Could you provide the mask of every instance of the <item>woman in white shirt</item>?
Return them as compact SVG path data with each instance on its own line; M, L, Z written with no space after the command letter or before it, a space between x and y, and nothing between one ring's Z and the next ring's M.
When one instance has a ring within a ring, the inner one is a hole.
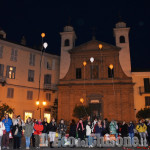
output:
M5 129L5 127L2 121L1 120L0 118L0 150L1 150L1 144L3 133L3 132Z

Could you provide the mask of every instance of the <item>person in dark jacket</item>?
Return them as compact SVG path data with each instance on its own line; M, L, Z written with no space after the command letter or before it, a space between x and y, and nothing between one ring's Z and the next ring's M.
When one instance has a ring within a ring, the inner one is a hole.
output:
M75 120L72 120L72 123L70 125L70 130L69 135L70 137L74 137L75 139L76 135L76 125Z
M18 120L17 124L14 125L14 147L13 145L14 149L16 149L20 148L20 139L22 136L22 124L21 120Z
M56 132L57 128L57 125L54 118L52 118L52 120L49 125L48 128L50 140L50 146L52 149L52 145L55 139Z
M103 127L100 121L98 121L97 125L95 127L95 134L96 138L100 138L102 135L103 131Z
M107 133L108 135L109 133L109 123L106 117L103 121L103 125L102 123L103 129L103 134L102 132L103 136Z
M131 121L128 126L129 137L131 138L131 144L133 144L133 141L132 140L134 136L134 130L135 126L132 121Z
M150 119L147 124L147 129L148 139L148 143L150 146Z
M65 124L64 125L64 121L65 120L61 119L59 124L57 128L59 135L59 137L64 137L66 133L67 128Z
M128 135L128 126L124 120L121 126L121 136L123 137L127 137Z
M41 134L42 138L42 142L40 142L44 145L43 146L45 145L46 146L48 146L48 125L47 118L44 118L44 121L42 123L43 127L42 136Z
M78 134L78 138L81 138L79 139L84 140L84 133L86 133L85 130L85 128L84 128L82 119L80 119L77 125L77 128L76 129Z

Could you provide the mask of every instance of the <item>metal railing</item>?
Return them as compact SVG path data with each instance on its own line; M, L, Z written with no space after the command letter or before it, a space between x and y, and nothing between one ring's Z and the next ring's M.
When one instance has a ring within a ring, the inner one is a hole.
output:
M146 89L145 87L139 87L139 91L140 95L145 94L149 94L150 93L150 89Z
M44 84L43 88L45 89L43 90L49 90L56 91L57 89L57 88L56 84Z
M4 76L0 76L0 83L6 82L6 77Z

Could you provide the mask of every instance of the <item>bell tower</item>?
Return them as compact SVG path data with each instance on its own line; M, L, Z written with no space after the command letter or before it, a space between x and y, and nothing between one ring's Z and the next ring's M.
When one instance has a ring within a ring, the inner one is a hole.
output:
M129 39L129 32L130 28L128 27L126 27L126 23L121 21L122 22L118 22L113 30L114 30L114 34L116 43L116 47L117 46L121 48L119 55L119 60L122 68L125 74L129 77L131 77L131 63L130 54Z
M67 73L69 69L70 65L70 53L69 55L68 50L72 49L75 45L75 43L76 35L74 30L72 26L65 26L64 29L64 31L60 33L61 37L61 49L60 64L60 79L63 79Z

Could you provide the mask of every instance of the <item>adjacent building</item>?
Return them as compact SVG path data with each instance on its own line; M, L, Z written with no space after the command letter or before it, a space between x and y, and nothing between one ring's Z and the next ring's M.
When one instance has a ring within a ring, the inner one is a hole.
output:
M17 44L7 41L5 32L1 30L0 33L1 38L0 41L0 84L0 104L7 103L10 107L14 108L14 114L21 115L24 120L29 116L33 118L39 118L41 113L41 118L46 117L50 120L51 113L50 106L52 106L54 102L57 97L57 86L59 79L59 56L52 55L45 52L42 57L41 69L40 86L40 92L39 89L39 84L40 66L41 54L42 54L40 50L33 49L23 45L25 41L21 44ZM39 109L36 103L38 97L39 91L40 93L39 102L40 100ZM42 103L44 101L47 103L44 107Z

